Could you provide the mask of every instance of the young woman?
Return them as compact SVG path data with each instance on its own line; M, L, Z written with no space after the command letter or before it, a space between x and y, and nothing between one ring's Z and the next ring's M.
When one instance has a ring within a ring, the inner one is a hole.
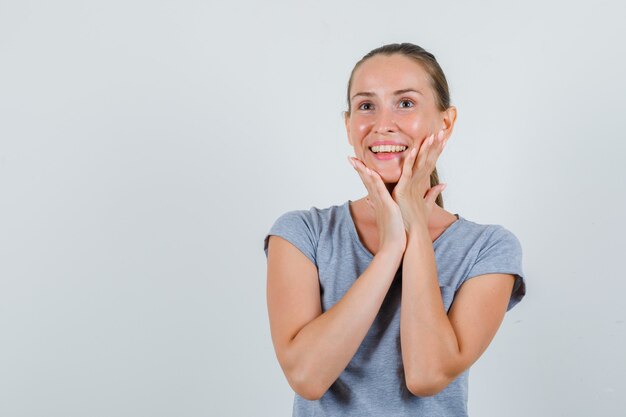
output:
M371 51L356 64L349 79L345 120L348 140L356 155L349 159L367 190L367 197L326 208L290 211L278 218L265 238L265 251L268 258L267 299L272 339L280 366L295 394L293 416L467 416L468 368L480 357L494 337L506 313L523 298L526 292L522 269L521 246L514 234L498 224L479 224L444 210L435 163L453 132L457 108L451 106L446 78L433 55L412 43L386 45Z

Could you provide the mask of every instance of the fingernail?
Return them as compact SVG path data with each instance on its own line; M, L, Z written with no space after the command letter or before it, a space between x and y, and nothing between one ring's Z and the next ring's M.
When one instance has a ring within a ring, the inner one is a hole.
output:
M433 134L429 137L428 142L429 145L433 143L434 139L434 134Z
M442 184L441 189L442 192L447 186L447 184Z
M356 169L356 165L352 158L348 156L348 158L347 156L349 162L350 162L354 169Z
M444 132L442 128L438 134L438 140L442 140L444 136Z
M413 148L412 148L411 152L411 156L415 156L417 153L417 148L415 147Z
M371 176L372 174L372 173L370 169L366 167L366 172L369 173L367 174Z

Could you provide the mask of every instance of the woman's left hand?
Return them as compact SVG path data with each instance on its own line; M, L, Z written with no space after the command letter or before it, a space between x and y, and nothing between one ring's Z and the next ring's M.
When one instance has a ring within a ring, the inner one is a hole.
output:
M437 197L445 188L445 184L440 184L430 189L430 176L435 168L436 162L448 139L442 130L437 134L432 134L422 142L419 152L414 147L409 153L404 162L401 176L392 193L392 197L400 207L406 231L409 233L413 227L427 227L430 216Z

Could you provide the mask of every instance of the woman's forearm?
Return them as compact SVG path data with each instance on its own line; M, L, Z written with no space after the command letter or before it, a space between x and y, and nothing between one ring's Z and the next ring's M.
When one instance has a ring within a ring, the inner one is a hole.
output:
M445 370L459 355L458 342L453 328L446 314L439 287L435 257L431 238L426 228L411 231L409 236L403 262L402 279L402 290L400 328L401 334L401 347L407 385L413 394L423 396L436 394L448 384Z
M402 260L402 252L382 249L375 256L370 264L341 299L329 309L302 328L292 342L290 355L296 364L293 383L297 386L300 395L305 395L307 399L319 399L337 379L353 357L361 344L377 315Z

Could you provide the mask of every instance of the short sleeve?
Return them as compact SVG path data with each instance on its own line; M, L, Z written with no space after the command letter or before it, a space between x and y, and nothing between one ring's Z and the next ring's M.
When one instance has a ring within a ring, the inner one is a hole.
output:
M302 210L296 210L282 214L273 224L264 239L264 250L267 258L268 252L269 237L272 235L277 235L288 241L298 249L317 266L316 255L317 240L314 230L314 225L310 218L311 212Z
M522 270L522 250L520 242L514 234L502 226L495 225L495 230L487 239L484 245L480 250L474 264L467 275L466 280L479 275L494 273L504 273L514 275L515 279L514 285L507 309L509 311L522 300L526 292L526 284L524 274Z

